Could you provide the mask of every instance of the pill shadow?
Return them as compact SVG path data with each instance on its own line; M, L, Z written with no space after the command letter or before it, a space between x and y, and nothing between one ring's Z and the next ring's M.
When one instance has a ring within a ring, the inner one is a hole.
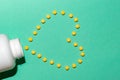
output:
M22 58L18 60L16 60L16 66L11 70L1 73L0 74L0 80L14 76L17 72L17 66L19 65L23 65L21 64L25 63L25 57Z

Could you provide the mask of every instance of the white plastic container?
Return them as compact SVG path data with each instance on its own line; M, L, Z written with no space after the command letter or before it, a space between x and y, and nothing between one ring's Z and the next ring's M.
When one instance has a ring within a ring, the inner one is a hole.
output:
M19 59L23 57L24 56L23 52L19 39L17 39L9 40L6 35L2 34L0 36L0 73L6 71L10 70L14 68L16 64L16 59Z

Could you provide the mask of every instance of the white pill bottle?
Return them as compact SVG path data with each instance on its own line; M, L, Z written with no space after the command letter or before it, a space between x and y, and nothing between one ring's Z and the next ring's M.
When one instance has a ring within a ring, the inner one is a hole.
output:
M6 35L2 34L0 34L0 73L6 71L10 70L14 68L16 64L16 59L19 59L23 57L24 56L23 52L19 39L17 39L9 40Z

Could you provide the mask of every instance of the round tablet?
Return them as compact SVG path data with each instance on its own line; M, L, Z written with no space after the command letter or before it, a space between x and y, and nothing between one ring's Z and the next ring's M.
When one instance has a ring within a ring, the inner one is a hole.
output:
M82 59L78 59L78 63L81 64L82 64L83 60L82 62Z
M43 60L43 62L47 62L47 58L44 57Z
M83 47L81 45L79 48L80 51L83 51Z
M68 71L70 67L69 66L65 66L66 71Z
M76 36L77 33L74 31L72 33L73 36Z
M40 30L41 28L40 24L39 26L38 24L36 27L37 30Z
M70 40L72 39L68 38L65 40L69 43L72 41Z
M75 42L73 45L75 46L73 47L77 47L78 45L79 44Z
M57 13L57 11L55 10L52 12L55 16Z
M27 39L29 40L27 41L32 42L33 40L33 38L31 37Z
M40 58L43 56L40 54L38 54L37 57Z
M35 55L36 53L35 49L34 51L33 49L31 52L32 55Z
M74 18L74 22L78 22L78 18Z
M53 65L54 63L53 59L52 61L51 59L50 64Z
M37 36L35 35L37 35L37 31L33 31L33 35Z
M77 23L75 27L77 28L75 29L77 29L81 28L80 27L79 23L78 25Z
M83 57L85 56L85 53L83 52L82 51L80 55Z
M61 64L57 64L57 68L60 68L61 66Z
M69 14L69 17L72 18L73 18L73 14Z
M52 17L48 14L47 16L46 14L46 18L49 19Z
M24 48L25 50L29 50L29 46L25 46Z
M62 15L65 15L65 11L63 9L61 12Z
M41 22L43 24L46 22L45 19L42 19Z
M76 64L72 64L72 68L76 68Z

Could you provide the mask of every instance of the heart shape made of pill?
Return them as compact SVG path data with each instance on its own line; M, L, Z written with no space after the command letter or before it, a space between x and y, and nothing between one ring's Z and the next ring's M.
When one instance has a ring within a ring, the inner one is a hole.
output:
M43 57L43 58L42 57L43 55L41 53L37 53L35 49L34 51L32 48L31 53L33 55L37 54L38 59L39 59L42 58L42 59L43 62L47 62L48 61L47 57ZM78 22L78 18L74 18L73 14L71 12L68 16L69 18L74 20L74 22L78 24L75 25L76 30L77 29L80 29L80 24L77 23ZM41 25L37 25L36 28L37 29L33 31L33 36L37 36L38 35L38 31L42 30L41 29ZM81 51L80 56L84 57L85 55L86 54L82 51L84 50L82 46L79 46L79 50ZM70 44L72 42L71 38L67 38L66 41L66 42ZM63 16L67 15L65 14L67 13L63 10L59 13ZM69 67L71 66L67 65L63 67L65 68L65 70L67 71L71 68ZM47 16L46 14L46 19L49 20L51 19L51 15L49 13ZM34 41L33 37L29 37L28 40L30 43ZM27 44L24 48L26 51L30 50L30 48ZM55 63L55 61L53 60L51 60L49 61L50 65L54 65ZM56 66L58 69L62 67L63 66L59 63L57 63ZM45 21L47 20L43 19L40 21L42 24L43 25L47 22ZM77 32L76 31L72 31L72 36L76 36L77 34ZM77 62L80 64L82 64L83 60L82 59L78 59ZM55 9L52 13L54 16L58 14L56 10ZM74 47L78 47L78 43L76 42L74 42L73 45ZM74 63L73 62L72 67L73 69L77 67L78 66Z

